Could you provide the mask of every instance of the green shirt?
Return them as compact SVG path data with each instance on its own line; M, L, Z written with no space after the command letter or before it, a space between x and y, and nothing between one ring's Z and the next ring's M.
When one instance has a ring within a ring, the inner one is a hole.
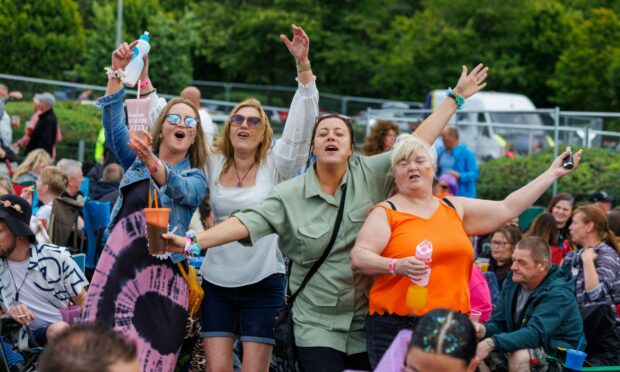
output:
M249 229L251 243L274 232L279 235L279 246L283 254L289 257L293 263L290 278L290 293L295 293L314 262L320 258L330 239L334 226L342 193L342 187L346 184L347 190L341 228L330 254L296 299L293 310L294 330L296 345L300 347L329 347L350 355L366 351L365 318L368 312L368 295L371 277L352 273L349 255L359 231L370 211L371 207L385 199L392 185L392 177L387 175L390 169L390 152L371 157L357 157L349 161L349 166L334 197L321 191L314 167L309 168L305 174L279 184L273 188L269 196L257 206L234 214Z

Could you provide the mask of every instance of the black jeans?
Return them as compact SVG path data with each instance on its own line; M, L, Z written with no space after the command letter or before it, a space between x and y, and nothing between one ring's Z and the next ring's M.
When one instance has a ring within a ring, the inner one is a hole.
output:
M418 317L414 317L395 315L380 315L375 313L367 316L367 320L366 324L367 328L367 350L370 363L374 370L400 330L405 329L413 329L417 323Z
M304 372L341 372L346 369L361 370L367 371L371 370L367 353L362 353L350 355L328 347L297 347L297 354L298 360Z

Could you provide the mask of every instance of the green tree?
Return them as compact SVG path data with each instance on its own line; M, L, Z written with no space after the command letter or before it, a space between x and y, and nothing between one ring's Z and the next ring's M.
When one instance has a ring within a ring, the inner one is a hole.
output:
M0 41L0 71L21 75L34 76L50 78L62 78L65 70L71 69L76 62L84 40L84 32L76 1L72 0L51 0L47 1L29 0L14 1L10 0L0 0Z
M555 73L549 80L549 84L555 89L552 99L564 108L583 110L620 110L620 20L614 11L605 8L593 9L590 15L576 26L571 35L570 42L558 60Z

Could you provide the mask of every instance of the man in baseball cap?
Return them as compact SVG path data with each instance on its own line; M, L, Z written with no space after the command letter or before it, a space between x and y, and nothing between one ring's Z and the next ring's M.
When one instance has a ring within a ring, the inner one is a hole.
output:
M611 209L612 205L613 199L606 191L600 190L591 195L590 200L593 203L606 213Z
M39 245L29 227L32 209L26 200L15 195L0 195L0 313L9 315L20 324L29 326L32 332L31 344L43 346L69 326L61 317L61 309L65 308L70 300L75 304L83 306L86 299L86 288L88 283L84 275L66 249L48 244Z
M46 93L36 94L34 98L39 104L39 111L40 109L39 119L34 129L29 142L26 147L25 152L26 156L31 151L35 149L41 148L45 150L53 157L53 149L56 143L58 127L58 121L53 109L55 102L55 98L51 93L45 92Z

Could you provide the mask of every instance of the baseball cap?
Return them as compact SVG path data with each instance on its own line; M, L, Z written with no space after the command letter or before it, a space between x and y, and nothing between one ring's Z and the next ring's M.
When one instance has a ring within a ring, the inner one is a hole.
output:
M613 198L605 191L601 190L592 194L590 198L590 201L594 203L601 202L612 202Z
M53 95L52 94L48 92L43 92L45 93L36 94L33 98L41 102L45 103L51 107L53 107L55 103L55 99Z

